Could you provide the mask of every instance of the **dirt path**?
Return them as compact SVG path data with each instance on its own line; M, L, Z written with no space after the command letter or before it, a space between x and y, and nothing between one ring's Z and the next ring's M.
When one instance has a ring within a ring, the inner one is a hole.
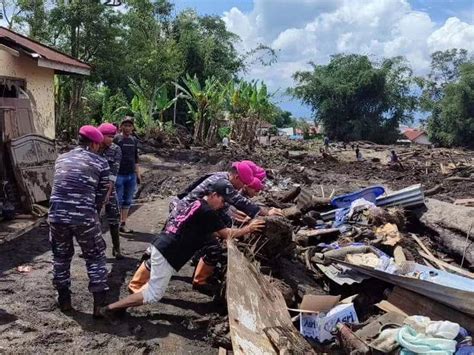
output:
M60 312L55 305L55 292L51 283L52 274L51 255L48 239L48 229L45 224L26 234L0 246L0 353L95 353L164 353L168 354L199 353L218 353L204 339L206 334L204 329L193 330L189 325L191 321L216 311L216 306L209 297L193 291L191 285L192 267L188 264L173 278L165 296L158 305L140 307L130 312L118 326L110 326L104 321L95 321L91 319L92 298L87 289L88 282L84 260L78 257L79 251L77 246L72 265L72 286L74 311L70 316ZM111 249L107 249L109 275L110 295L111 300L127 295L127 285L143 252L155 233L160 230L168 212L168 199L160 199L140 205L130 218L130 227L136 231L135 236L122 237L122 248L127 256L125 260L117 261L111 257ZM33 270L22 275L16 268L21 265L29 265ZM111 246L109 233L105 235L107 246Z

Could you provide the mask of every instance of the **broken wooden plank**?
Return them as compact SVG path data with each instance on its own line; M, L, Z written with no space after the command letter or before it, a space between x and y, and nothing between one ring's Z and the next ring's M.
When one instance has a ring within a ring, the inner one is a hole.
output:
M471 332L474 332L474 317L447 306L409 290L396 286L390 294L387 301L404 312L409 315L421 315L429 317L432 320L448 320L457 323Z
M429 260L435 262L441 270L445 270L445 269L442 264L437 263L437 259L434 256L430 251L416 235L412 233L410 233L411 238L423 249L423 251L431 257L432 257L432 260Z
M408 314L396 306L392 304L386 300L383 300L378 303L374 305L378 307L378 308L388 313L391 312L396 313L400 315L406 317L404 318L408 317Z
M437 264L437 265L441 265L446 269L453 272L463 276L469 277L474 279L474 273L470 272L469 271L450 264L433 256L434 255L426 254L419 250L419 254L424 258Z
M254 264L250 263L247 259L237 248L233 241L229 239L228 244L227 299L230 330L234 354L276 354L280 352L279 346L283 346L286 352L295 353L315 353L312 348L293 325L282 294L266 280ZM284 329L285 339L284 346L271 341ZM271 338L266 334L265 329L276 329L280 331L271 331Z

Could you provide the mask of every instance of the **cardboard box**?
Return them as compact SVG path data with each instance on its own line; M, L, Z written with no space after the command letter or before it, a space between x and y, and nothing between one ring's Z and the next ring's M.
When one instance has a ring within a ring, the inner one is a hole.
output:
M334 338L331 332L339 322L344 323L357 323L359 322L351 299L340 301L340 296L327 296L305 295L300 306L300 332L303 336L315 339L320 342L323 342Z

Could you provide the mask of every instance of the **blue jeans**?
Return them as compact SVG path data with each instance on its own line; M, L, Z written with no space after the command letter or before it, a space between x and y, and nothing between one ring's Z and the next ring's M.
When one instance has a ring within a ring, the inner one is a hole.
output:
M134 172L133 174L123 175L118 175L115 186L116 188L119 206L123 209L131 208L132 200L136 190L137 184L136 174Z

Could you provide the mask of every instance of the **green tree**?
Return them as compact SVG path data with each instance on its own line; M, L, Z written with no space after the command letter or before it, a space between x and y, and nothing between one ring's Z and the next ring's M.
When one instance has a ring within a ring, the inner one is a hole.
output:
M275 113L274 118L274 122L276 127L279 128L291 127L295 119L293 117L291 112L282 110L278 108Z
M393 142L397 138L399 124L409 121L410 117L416 106L416 97L411 93L412 71L405 61L400 57L385 59L378 63L371 62L367 56L352 54L332 56L329 65L318 65L312 64L314 70L294 73L294 78L297 83L296 87L290 92L312 108L317 123L322 123L328 135L333 139L348 140L369 140L382 143Z
M434 143L445 146L459 146L474 147L474 61L463 64L459 66L459 80L455 82L447 83L443 90L443 98L436 104L437 108L436 115L431 117L428 123L428 129L430 140Z

